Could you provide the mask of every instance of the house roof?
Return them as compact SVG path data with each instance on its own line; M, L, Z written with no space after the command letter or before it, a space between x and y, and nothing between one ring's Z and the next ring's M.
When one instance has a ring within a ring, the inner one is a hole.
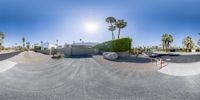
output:
M74 46L93 46L99 43L93 42L81 42L79 43L75 43L71 45Z

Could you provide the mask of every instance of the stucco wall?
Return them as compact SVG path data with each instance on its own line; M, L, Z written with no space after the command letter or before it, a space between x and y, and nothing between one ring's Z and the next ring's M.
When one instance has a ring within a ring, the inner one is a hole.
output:
M96 49L84 47L74 46L75 47L70 47L59 49L57 51L66 55L67 56L85 56L89 55L98 54L99 51Z
M94 49L90 48L78 47L72 47L71 54L73 56L87 55L93 55L94 53Z
M64 54L66 56L85 56L97 54L99 53L99 50L97 49L85 47L77 46L73 46L75 47L67 47L59 49L57 49L57 52L60 53ZM46 54L49 54L49 50L43 50L39 52Z
M64 54L66 55L64 56L70 56L71 54L71 48L69 47L67 48L57 49L57 52Z

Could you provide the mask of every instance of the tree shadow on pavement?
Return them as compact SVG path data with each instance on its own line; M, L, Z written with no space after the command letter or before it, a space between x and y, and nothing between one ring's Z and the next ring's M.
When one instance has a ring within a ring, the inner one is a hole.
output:
M67 56L64 58L92 58L92 56L90 55L76 55L72 56Z
M116 60L114 61L117 62L123 62L136 63L147 63L151 62L151 59L150 58L140 57L130 56L128 57L123 57L119 58Z

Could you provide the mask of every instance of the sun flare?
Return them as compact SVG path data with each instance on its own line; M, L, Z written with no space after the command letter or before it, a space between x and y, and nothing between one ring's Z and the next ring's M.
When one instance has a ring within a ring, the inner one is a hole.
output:
M92 33L97 32L99 27L97 23L91 22L89 22L85 24L85 30L90 33Z

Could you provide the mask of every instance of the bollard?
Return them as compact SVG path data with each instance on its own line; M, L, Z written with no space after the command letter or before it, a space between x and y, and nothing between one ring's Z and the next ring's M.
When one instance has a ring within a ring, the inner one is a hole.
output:
M163 62L161 58L160 61L160 65L162 69L162 66Z

